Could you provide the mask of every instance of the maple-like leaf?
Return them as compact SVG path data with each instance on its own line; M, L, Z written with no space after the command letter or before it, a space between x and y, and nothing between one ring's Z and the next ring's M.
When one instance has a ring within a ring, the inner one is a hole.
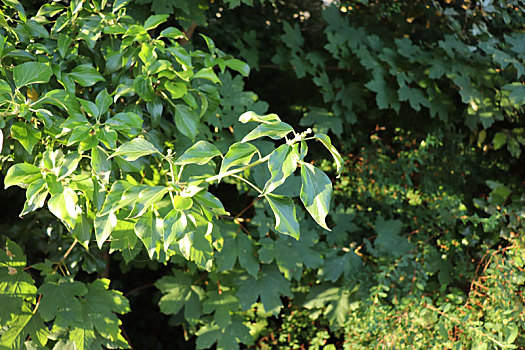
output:
M244 311L248 309L260 298L262 304L266 312L276 315L283 306L280 297L281 295L288 296L292 296L290 286L290 282L285 279L274 264L263 267L261 276L258 280L251 277L245 278L240 284L237 294L241 307Z
M87 293L87 289L83 283L78 281L74 281L71 277L61 277L57 278L53 277L50 281L45 282L38 290L38 293L42 295L39 311L45 321L50 321L53 319L60 313L61 318L70 322L81 321L82 307L77 297L79 296L83 296Z

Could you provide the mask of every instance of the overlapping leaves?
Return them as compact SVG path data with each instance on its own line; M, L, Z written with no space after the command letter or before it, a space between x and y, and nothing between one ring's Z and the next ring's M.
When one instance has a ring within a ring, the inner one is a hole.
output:
M74 1L67 7L57 4L46 4L33 18L28 18L19 2L7 2L4 7L17 14L4 24L5 32L0 41L9 43L1 47L3 68L0 80L2 134L10 135L3 149L11 162L3 183L6 188L15 185L26 189L26 200L21 216L45 207L65 225L64 235L90 259L92 249L119 250L127 263L143 250L152 259L165 263L175 258L194 268L210 271L217 266L225 271L237 261L249 274L242 277L238 293L230 290L205 293L189 274L179 271L158 281L156 285L164 294L160 301L161 311L171 314L183 313L185 320L193 326L202 325L202 315L213 320L200 328L198 346L205 347L217 342L219 348L234 348L238 342L250 343L248 329L238 311L247 309L260 300L265 310L276 314L281 307L280 296L291 296L290 282L279 272L286 264L275 255L276 266L268 256L262 269L257 258L257 245L250 236L221 232L217 221L231 217L209 186L224 178L248 185L264 198L275 217L274 231L300 239L300 230L294 198L275 193L298 168L307 166L311 173L304 177L300 198L314 219L325 228L331 190L325 175L305 162L307 133L300 134L274 114L264 115L248 112L239 118L240 123L252 122L254 126L237 144L219 144L211 134L208 121L218 116L220 74L229 69L247 76L250 67L217 49L210 38L202 36L210 52L190 49L182 44L183 31L166 25L167 15L153 15L140 25L125 15L124 2L118 0L113 3ZM44 280L38 288L25 270L25 258L18 247L9 241L5 254L0 256L1 267L0 298L8 305L0 311L0 321L8 326L0 344L15 344L13 348L23 348L28 335L36 346L45 346L50 332L59 335L58 344L84 349L100 346L109 348L126 347L117 315L129 311L127 300L119 293L109 290L109 280L97 279L90 283L81 282L62 267L69 249L59 263L40 265ZM269 168L270 176L262 190L252 183L251 173L257 166ZM326 135L315 135L334 154L339 172L343 163ZM284 143L271 149L259 147L262 137ZM223 258L229 252L234 252L228 261L213 258L219 249Z

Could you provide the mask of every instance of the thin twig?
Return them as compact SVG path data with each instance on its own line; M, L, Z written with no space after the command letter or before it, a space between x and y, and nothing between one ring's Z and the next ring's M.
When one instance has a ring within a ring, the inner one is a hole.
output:
M59 267L64 261L71 252L72 250L78 242L78 241L76 238L74 241L68 249L61 259L57 264L53 270L53 273L55 273Z
M240 212L233 218L236 219L237 219L242 215L256 203L262 197L258 197L254 200Z
M154 283L150 283L148 284L142 285L132 289L124 294L125 298L126 297L131 294L146 288L153 287L154 285Z

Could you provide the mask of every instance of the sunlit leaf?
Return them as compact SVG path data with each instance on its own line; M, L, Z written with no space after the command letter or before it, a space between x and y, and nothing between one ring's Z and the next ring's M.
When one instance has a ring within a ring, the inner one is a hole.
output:
M185 151L174 163L179 165L190 164L197 164L202 165L207 163L213 158L221 155L220 151L212 144L206 141L199 141Z
M318 224L327 230L331 231L326 224L326 218L329 209L332 192L332 184L327 175L317 168L308 163L301 163L301 170L302 186L301 188L300 197L306 209Z
M291 236L298 240L300 235L300 229L298 221L297 221L295 204L292 199L288 197L271 194L264 195L266 199L267 199L274 214L276 223L275 228L278 232Z
M109 158L120 156L125 157L125 159L129 161L133 161L139 158L147 155L156 154L160 153L150 142L142 138L136 138L127 142L120 146Z
M34 62L27 62L13 67L13 79L17 88L36 83L48 83L53 73L49 65L44 63Z

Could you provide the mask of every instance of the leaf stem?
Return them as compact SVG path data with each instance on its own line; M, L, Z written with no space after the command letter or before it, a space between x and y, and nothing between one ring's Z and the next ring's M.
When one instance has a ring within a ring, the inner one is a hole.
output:
M240 176L236 175L231 175L231 176L241 180L248 184L249 185L261 194L264 192L261 190L256 186L249 181Z
M181 176L182 178L182 173L184 168L184 164L183 163L180 167L180 168L179 172L177 176L177 180L180 181Z
M265 162L266 161L270 158L271 153L266 156L258 160L243 167L237 169L231 170L222 174L219 174L205 179L206 182L211 182L222 179L223 178L229 176L233 176L238 173Z
M78 241L76 238L74 241L68 249L61 259L57 264L57 266L53 269L53 273L57 272L56 271L64 261L71 252L75 246L78 242Z
M238 219L240 217L250 208L261 198L257 198L254 200L246 207L234 217L234 219Z
M33 315L36 314L37 311L39 307L41 301L42 295L41 293L38 297L37 303L36 303L35 307L32 312Z

